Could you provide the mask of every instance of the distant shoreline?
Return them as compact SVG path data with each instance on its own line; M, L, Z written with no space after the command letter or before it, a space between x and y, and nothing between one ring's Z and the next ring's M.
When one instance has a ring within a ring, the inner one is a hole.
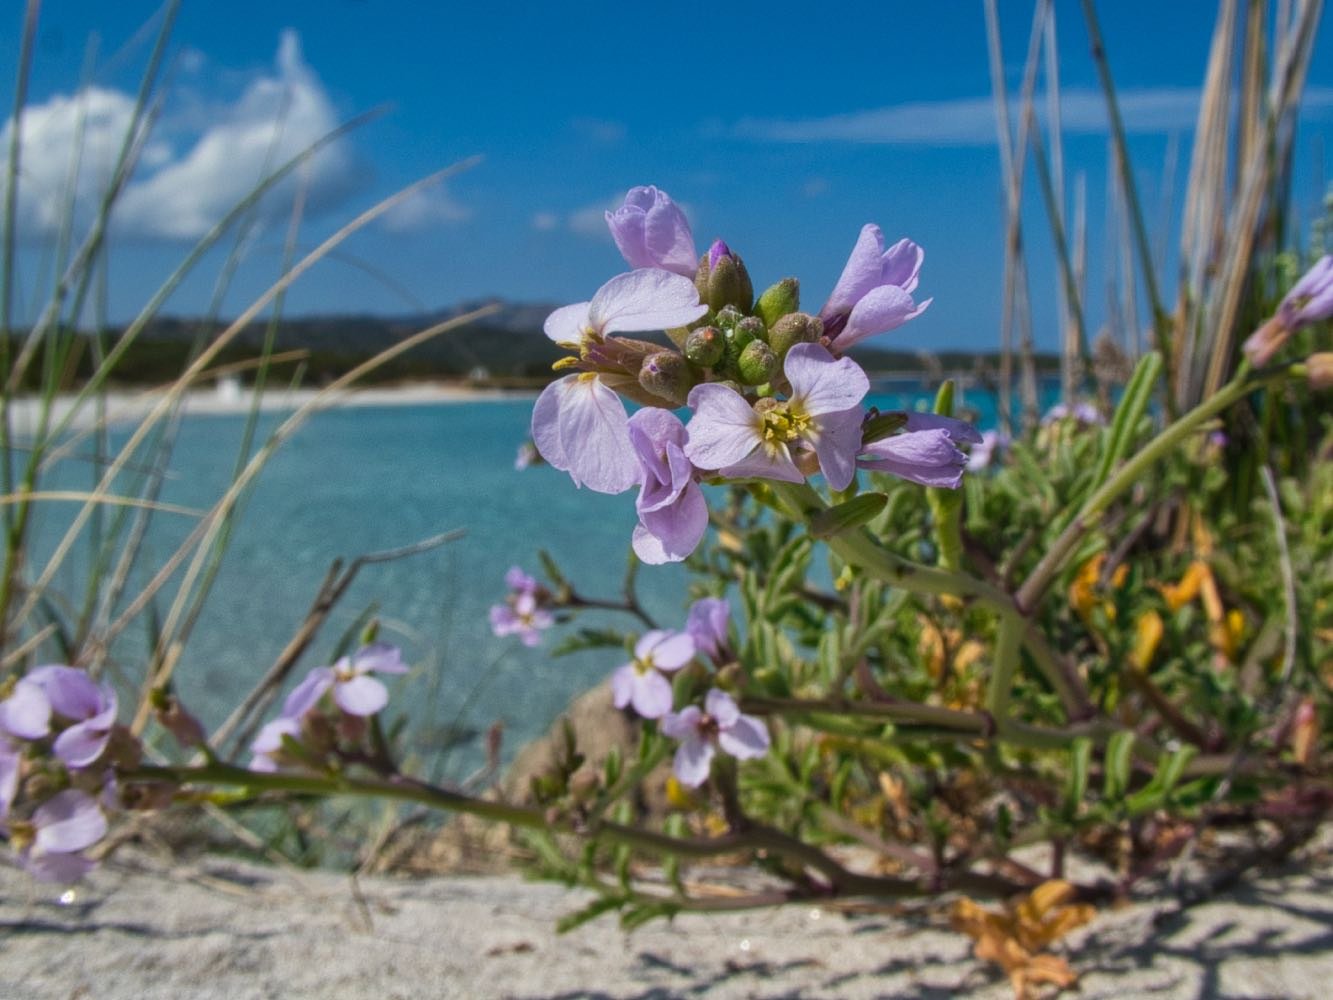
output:
M479 387L460 383L426 382L399 385L344 389L330 394L320 409L417 405L433 405L534 399L537 390ZM220 416L248 414L255 403L253 390L223 382L216 387L187 390L182 399L180 411L191 416ZM103 394L107 424L113 426L136 422L150 413L166 395L164 390L114 389ZM257 401L260 412L290 412L308 404L324 391L313 387L266 389ZM21 396L10 401L11 432L17 436L30 436L36 430L43 400L38 396ZM97 397L85 399L69 426L83 431L97 424L99 418ZM64 420L76 404L77 393L57 395L52 414L52 421Z

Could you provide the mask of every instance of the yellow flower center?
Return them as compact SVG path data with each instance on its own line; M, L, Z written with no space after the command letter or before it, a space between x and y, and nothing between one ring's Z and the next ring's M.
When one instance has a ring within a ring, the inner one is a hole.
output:
M765 409L761 414L760 433L766 445L771 448L809 437L813 422L811 416L790 400Z

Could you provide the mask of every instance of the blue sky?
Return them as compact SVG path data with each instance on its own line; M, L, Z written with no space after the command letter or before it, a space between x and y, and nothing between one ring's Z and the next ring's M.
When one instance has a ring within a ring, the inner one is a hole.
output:
M352 239L293 288L285 307L293 313L404 313L490 297L560 303L584 299L623 267L601 215L634 184L656 183L688 208L700 249L718 235L744 256L758 287L790 273L801 277L807 308L819 308L864 222L878 222L890 240L909 235L927 249L920 293L936 299L929 311L882 346L991 348L997 343L1002 281L1001 191L981 2L691 5L413 4L359 0L210 3L186 0L173 32L160 121L116 217L106 301L113 320L132 316L199 234L254 182L263 167L359 112L385 104L386 113L322 156L307 175L299 246L308 249L342 222L396 188L475 153L484 161ZM79 192L89 205L110 161L161 16L148 4L61 0L41 12L24 134L27 148L21 194L21 313L32 314L49 264L78 106L88 109ZM1209 3L1103 2L1105 44L1124 99L1141 190L1153 222L1169 235L1172 216L1162 175L1173 135L1181 144L1173 190L1179 199L1215 11ZM1107 133L1078 4L1058 0L1067 174L1087 177L1090 265L1088 294L1094 326L1103 315ZM1333 52L1324 36L1317 42L1293 194L1302 225L1317 217L1324 191L1320 162L1333 131ZM277 276L294 190L288 187L267 204L221 307L234 316ZM1028 215L1038 343L1053 346L1055 278L1042 214ZM1032 4L1001 0L1007 83L1016 90L1029 32ZM213 296L221 261L216 255L170 300L170 313L202 313ZM13 81L22 12L10 4L0 46L0 80ZM84 104L76 98L92 36L97 40Z

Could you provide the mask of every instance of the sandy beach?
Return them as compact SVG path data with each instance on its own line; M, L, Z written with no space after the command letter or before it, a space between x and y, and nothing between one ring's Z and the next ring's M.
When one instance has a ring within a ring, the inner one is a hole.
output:
M273 869L214 858L178 864L122 854L65 897L9 867L0 868L0 923L5 928L0 997L120 1000L165 998L408 997L640 1000L675 998L1008 998L1013 993L997 969L972 958L969 940L949 930L941 916L852 915L811 906L654 922L628 936L605 917L558 937L554 922L587 899L587 894L510 875L410 880ZM1277 872L1251 875L1231 889L1180 913L1166 894L1101 914L1092 924L1070 935L1063 950L1082 977L1078 997L1093 998L1312 998L1324 995L1333 970L1333 860L1326 850Z

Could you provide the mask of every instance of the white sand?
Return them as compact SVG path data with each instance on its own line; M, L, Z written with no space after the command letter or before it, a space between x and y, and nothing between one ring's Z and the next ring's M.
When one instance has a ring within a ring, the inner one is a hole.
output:
M1 996L97 1000L302 997L615 998L646 1000L675 997L1005 998L1013 995L998 971L971 958L969 941L933 922L872 915L852 916L805 906L716 917L691 916L651 924L628 936L606 917L557 938L553 922L586 897L558 886L505 876L418 880L362 879L358 891L346 875L281 871L213 859L167 869L125 858L94 875L65 906L14 869L0 868ZM1249 878L1236 889L1173 917L1168 901L1144 902L1102 917L1070 938L1072 963L1083 975L1081 998L1321 997L1333 980L1333 861L1323 860L1276 875Z

